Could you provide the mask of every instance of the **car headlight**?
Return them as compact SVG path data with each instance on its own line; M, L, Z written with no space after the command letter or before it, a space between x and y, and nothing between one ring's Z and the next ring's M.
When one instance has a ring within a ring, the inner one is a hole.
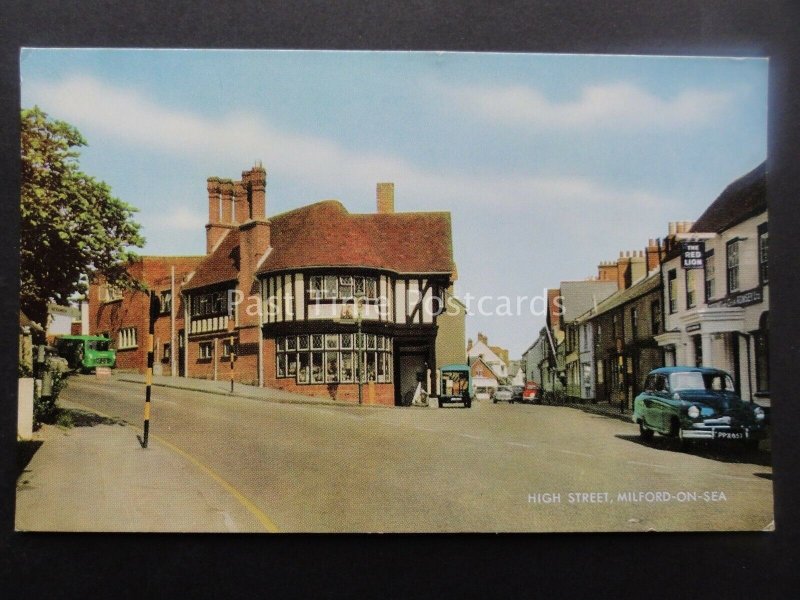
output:
M754 407L754 415L757 420L763 420L765 417L765 413L763 409L759 406Z
M693 419L697 418L700 414L700 409L695 405L693 405L689 407L688 412L688 416Z

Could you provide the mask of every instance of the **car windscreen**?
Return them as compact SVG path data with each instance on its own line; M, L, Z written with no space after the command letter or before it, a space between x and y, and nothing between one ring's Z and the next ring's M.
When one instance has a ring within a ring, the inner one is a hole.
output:
M670 389L674 392L684 390L705 390L706 388L702 373L698 372L680 372L670 374Z
M684 372L670 374L670 391L693 390L724 391L734 391L734 386L731 378L728 374L720 373L705 374L698 372Z
M109 341L105 340L92 340L87 342L87 348L92 351L107 351L109 348Z

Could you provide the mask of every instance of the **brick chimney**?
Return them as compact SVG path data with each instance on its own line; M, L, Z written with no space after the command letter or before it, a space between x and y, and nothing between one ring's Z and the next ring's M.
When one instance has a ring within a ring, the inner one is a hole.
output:
M247 189L247 185L249 182L243 180L234 182L233 187L233 198L234 202L233 221L235 224L239 224L243 223L249 219L248 192Z
M222 210L221 222L225 224L232 224L235 222L234 215L233 192L233 182L229 179L220 179L220 190Z
M256 272L258 262L269 249L271 242L271 226L265 215L265 196L266 172L258 162L253 169L242 173L242 182L235 193L237 200L236 214L239 220L240 266L238 289L247 297L257 295ZM239 313L239 326L254 326L258 324L258 316Z
M254 167L249 171L248 175L249 187L248 185L249 207L249 212L248 217L251 219L266 219L266 180L267 174L260 161L257 161Z
M206 226L207 236L206 254L210 254L212 250L222 238L226 232L232 228L224 219L224 208L223 199L221 193L221 183L219 178L215 177L209 177L207 181L209 220Z
M606 261L602 261L598 266L598 279L602 281L618 281L618 266L616 262Z
M647 270L648 273L659 267L660 261L660 240L648 239L648 245L645 251Z
M389 214L394 213L394 183L390 182L377 183L376 189L377 207L377 213Z

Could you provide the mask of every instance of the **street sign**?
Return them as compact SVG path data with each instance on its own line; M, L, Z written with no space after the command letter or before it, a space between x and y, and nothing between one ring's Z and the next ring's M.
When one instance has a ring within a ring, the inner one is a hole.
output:
M703 269L705 265L705 243L702 241L686 241L683 243L682 254L682 265L683 269Z

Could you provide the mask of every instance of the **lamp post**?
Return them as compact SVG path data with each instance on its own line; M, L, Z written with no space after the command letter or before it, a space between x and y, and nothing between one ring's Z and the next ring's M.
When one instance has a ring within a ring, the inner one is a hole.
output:
M234 336L235 322L233 318L229 317L228 324L228 332L230 333L229 350L230 374L230 393L232 394L234 390Z
M347 311L347 305L343 305L342 316L334 321L339 324L351 324L354 319L357 327L356 344L357 355L356 368L356 375L358 387L358 405L362 404L363 393L362 390L363 383L362 354L362 308L364 301L364 297L359 297L354 301L355 314L354 316Z

